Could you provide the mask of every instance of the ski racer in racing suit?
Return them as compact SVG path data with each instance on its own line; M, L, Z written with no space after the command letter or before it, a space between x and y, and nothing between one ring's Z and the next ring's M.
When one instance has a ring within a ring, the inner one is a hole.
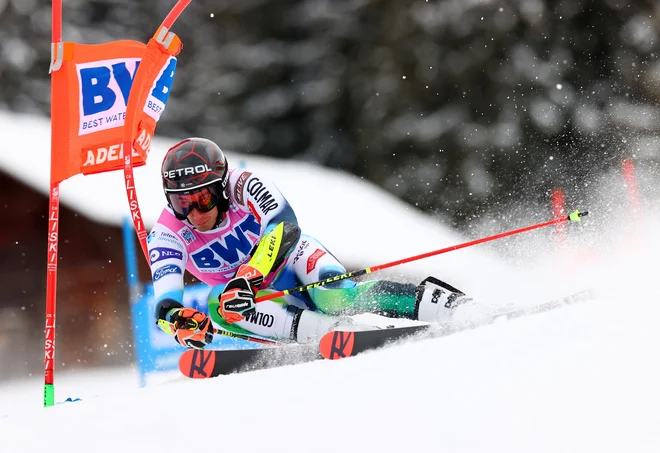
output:
M367 312L431 322L449 318L454 307L464 295L456 289L430 276L418 286L380 280L360 282L347 279L255 304L255 295L260 291L281 291L346 273L345 268L319 241L301 232L293 209L274 184L261 174L242 169L230 169L223 153L213 141L200 138L190 138L177 143L167 152L162 165L163 186L168 203L147 238L154 291L157 302L156 315L158 325L185 347L204 348L213 338L213 320L223 329L234 332L303 343L312 341L333 329L358 330L374 327L356 324L348 315ZM211 287L208 299L208 309L212 320L203 312L182 306L185 270Z

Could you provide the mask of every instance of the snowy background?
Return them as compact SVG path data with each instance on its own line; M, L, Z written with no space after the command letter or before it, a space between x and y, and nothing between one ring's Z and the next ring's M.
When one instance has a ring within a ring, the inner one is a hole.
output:
M153 377L148 388L138 389L138 379L132 367L70 372L56 370L56 402L71 397L82 401L41 409L43 381L38 375L0 385L0 433L3 453L53 449L74 452L144 451L167 448L210 448L231 451L317 451L578 452L660 451L660 395L657 356L660 289L656 285L658 243L655 226L660 224L651 205L635 223L626 207L623 187L610 184L611 191L594 194L594 206L610 206L609 210L594 210L582 225L571 225L566 245L557 244L547 232L533 232L507 244L508 255L483 245L407 265L410 275L432 273L491 303L529 305L585 289L593 289L595 297L578 305L441 338L406 345L337 362L318 362L198 382L169 373ZM469 240L355 177L291 161L277 162L231 153L228 158L269 173L296 206L304 229L324 240L332 249L373 265ZM127 210L119 173L77 178L62 184L62 202L102 221L115 222ZM157 141L148 167L137 170L137 186L145 218L152 222L162 205L158 179L159 157L170 141ZM48 121L5 114L0 119L6 139L13 140L31 134L35 153L48 151ZM28 175L4 152L1 166L40 190L46 190L47 166L33 165ZM332 224L318 211L318 202L350 197L346 215ZM103 210L92 204L81 193L104 193ZM608 228L600 228L606 215Z
M476 216L496 216L514 204L546 201L546 191L558 186L571 187L571 199L582 201L594 176L617 167L623 157L635 157L660 170L658 151L660 80L660 11L654 1L536 0L349 0L193 0L172 29L184 42L168 107L160 122L160 133L170 137L203 136L217 141L223 149L309 162L359 175L424 211L443 215L443 221L463 228ZM49 115L50 0L0 0L0 110ZM86 44L122 39L148 40L176 0L67 0L63 2L64 39Z

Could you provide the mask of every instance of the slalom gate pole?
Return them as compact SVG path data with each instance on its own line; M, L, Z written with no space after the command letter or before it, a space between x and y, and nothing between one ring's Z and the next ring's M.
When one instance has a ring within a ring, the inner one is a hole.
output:
M561 188L557 187L552 190L551 199L553 214L554 218L564 217L566 212L565 199L564 191ZM555 228L555 239L560 247L564 247L566 242L567 230L565 223L558 223Z
M54 406L54 377L55 343L56 292L58 263L59 205L59 181L53 181L51 169L51 177L49 199L48 240L46 290L45 354L44 363L44 407ZM61 66L63 49L62 38L62 0L52 0L51 24L52 28L50 74L58 70ZM51 122L51 156L54 148L53 140L55 136L53 120ZM51 97L53 97L54 86L51 78ZM54 116L53 107L51 102L51 116Z
M157 74L153 69L148 57L151 40L147 47L147 52L143 58L134 76L134 81L129 94L126 110L123 139L123 148L126 155L124 159L124 176L126 193L136 233L145 258L149 263L149 257L147 243L147 233L142 217L135 185L132 156L133 152L133 133L138 127L138 121L137 112L142 109L146 100L147 93L151 88ZM173 34L168 31L192 0L178 0L161 24L154 37L163 48L167 48L171 42Z
M641 209L641 205L638 186L635 171L634 163L632 159L626 159L621 163L622 171L625 181L625 185L631 210L636 220L639 220Z
M483 243L533 230L568 221L574 222L578 222L589 213L576 211L565 217L555 218L553 220L498 234L482 238L426 253L371 267L343 274L313 283L273 293L256 298L255 302L260 302L291 294L309 290L324 285L349 278L361 276L370 273L426 258Z

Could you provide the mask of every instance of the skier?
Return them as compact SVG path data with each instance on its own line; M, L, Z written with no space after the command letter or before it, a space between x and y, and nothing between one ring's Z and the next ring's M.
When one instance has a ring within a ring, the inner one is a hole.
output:
M157 302L156 313L158 325L185 347L203 348L213 340L212 319L225 330L302 343L311 341L334 329L358 330L375 328L355 323L348 315L367 312L431 322L449 319L454 308L469 299L460 291L432 277L428 278L418 286L380 280L359 283L346 279L276 299L255 303L255 295L260 291L280 291L347 273L345 268L318 240L301 232L293 209L274 184L259 173L241 169L230 169L222 151L214 142L201 138L187 138L169 149L162 163L162 178L167 204L147 239L154 291ZM209 317L204 313L182 305L185 270L212 287L208 297Z

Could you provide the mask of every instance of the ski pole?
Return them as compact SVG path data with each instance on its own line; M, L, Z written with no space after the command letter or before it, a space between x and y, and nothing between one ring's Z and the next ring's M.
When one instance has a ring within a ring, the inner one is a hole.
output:
M236 333L222 329L218 329L214 327L214 334L216 334L229 337L257 343L273 345L279 345L284 343L278 341L249 335Z
M266 344L277 345L284 344L281 342L261 337L253 336L245 334L241 334L213 327L212 328L214 334L220 335L243 340L257 343ZM173 335L176 330L173 323L160 319L157 323L160 328L169 334Z
M553 220L498 234L470 241L430 252L367 268L339 275L313 283L296 287L290 289L261 296L256 298L255 302L261 302L286 295L305 291L331 283L353 277L361 276L370 273L426 258L483 243L537 229L567 221L575 222L579 222L583 216L589 215L587 211L583 212L577 210L565 217L555 218Z

